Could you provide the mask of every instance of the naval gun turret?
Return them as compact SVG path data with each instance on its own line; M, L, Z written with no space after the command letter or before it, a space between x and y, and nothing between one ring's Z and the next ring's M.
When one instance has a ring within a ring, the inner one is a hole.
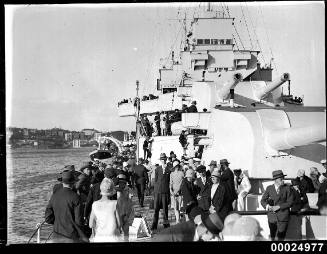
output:
M258 100L262 100L263 99L271 92L283 84L290 79L290 77L289 73L283 73L281 77L273 81L265 87L262 88L257 90L255 93L255 95Z
M227 99L230 93L230 90L235 88L238 83L242 80L242 74L240 73L235 73L232 77L232 79L228 80L224 85L223 87L218 90L218 97L221 101Z
M322 124L316 124L311 126L292 128L288 128L268 131L266 136L266 140L270 147L278 151L283 150L290 149L301 146L308 145L312 143L325 141L326 137L326 125Z

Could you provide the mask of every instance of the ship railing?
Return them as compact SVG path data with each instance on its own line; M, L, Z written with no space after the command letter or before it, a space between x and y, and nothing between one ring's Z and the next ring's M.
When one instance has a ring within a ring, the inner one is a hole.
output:
M41 235L42 227L46 226L47 227L54 226L51 224L49 224L44 221L43 222L37 223L36 226L35 230L31 236L27 243L29 244L36 234L36 243L40 244L41 242ZM52 233L52 229L51 231L47 238L46 238L44 243L46 243L49 239L53 232Z

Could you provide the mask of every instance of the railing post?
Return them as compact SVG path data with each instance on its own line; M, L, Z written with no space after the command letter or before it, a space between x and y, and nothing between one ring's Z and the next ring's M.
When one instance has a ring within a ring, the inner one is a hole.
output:
M37 243L41 243L40 237L41 239L41 229L42 225L43 224L39 223L37 225L38 230L37 233Z

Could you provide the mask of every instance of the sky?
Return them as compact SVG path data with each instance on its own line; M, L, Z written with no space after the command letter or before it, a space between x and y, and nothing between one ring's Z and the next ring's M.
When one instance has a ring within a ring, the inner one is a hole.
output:
M118 117L117 103L125 98L135 97L135 81L140 80L140 94L156 93L156 82L160 60L168 57L170 50L178 51L180 45L179 40L182 36L180 19L185 14L189 17L206 7L203 3L160 3L141 4L130 4L10 5L5 5L6 93L6 126L43 129L57 127L72 130L80 130L84 128L93 128L103 131L114 131L119 130L130 131L135 129L135 119L131 117ZM230 15L236 17L235 24L244 44L262 49L264 58L258 58L263 63L268 63L273 56L274 78L287 71L291 75L291 92L296 96L304 96L304 105L309 106L325 106L325 7L323 2L301 2L237 3L225 3L229 7ZM222 3L212 3L212 9L222 11Z

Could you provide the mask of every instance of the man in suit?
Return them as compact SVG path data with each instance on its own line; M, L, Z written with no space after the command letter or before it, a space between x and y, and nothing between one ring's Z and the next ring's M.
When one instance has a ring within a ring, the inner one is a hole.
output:
M147 170L142 163L140 163L134 167L134 179L138 195L138 197L139 203L141 207L144 207L143 202L144 204L144 192L148 182L149 181L148 176Z
M188 169L185 173L185 177L182 182L181 187L181 191L183 203L183 208L185 212L187 221L189 218L189 214L190 212L193 208L198 206L197 195L198 194L198 190L194 184L194 178L195 178L193 169Z
M293 196L291 191L290 186L284 184L284 177L287 175L284 175L282 170L277 170L272 172L272 176L275 184L268 186L263 195L261 200L261 204L265 209L268 213L267 214L268 218L268 222L270 230L270 236L271 240L274 240L277 232L277 236L278 240L284 240L286 233L288 225L290 209L292 205L293 201Z
M220 166L221 176L220 178L221 182L225 184L226 190L229 194L227 198L227 203L229 206L229 210L232 211L233 209L233 201L237 199L237 195L235 187L234 179L234 175L230 168L229 169L229 165L230 163L226 160L228 159L223 159L221 160L220 161Z
M159 211L162 206L163 212L163 220L164 220L163 224L165 228L171 226L169 225L168 214L168 207L170 196L170 187L169 189L170 181L170 175L171 171L169 167L166 162L167 161L167 157L165 153L161 153L160 156L160 165L155 169L154 190L154 215L151 230L156 230L157 228L158 221L159 217Z
M212 183L210 177L206 175L206 167L203 165L201 165L196 168L196 171L199 173L200 177L196 178L195 183L196 186L198 190L198 198L197 196L198 202L198 206L204 210L205 211L209 211L210 206L209 197L208 193L209 193L208 189L209 189Z
M209 204L210 204L209 211L211 213L218 213L219 217L224 221L224 220L231 210L231 209L228 197L230 194L227 190L226 184L221 180L221 174L218 169L216 169L212 172L211 177L211 184L207 190L208 190Z
M152 241L157 242L181 242L204 241L209 241L216 240L219 234L223 228L223 223L221 219L217 213L209 214L205 213L199 208L195 206L190 213L190 217L195 218L185 222L179 223L169 228L163 230L152 238ZM197 217L200 217L200 220L197 220Z
M84 233L82 229L83 228L82 205L81 200L78 194L72 190L73 185L76 181L73 171L64 171L62 174L62 180L63 188L59 189L52 195L48 204L46 208L45 215L45 221L50 224L53 224L53 233L50 242L88 242L88 239Z

